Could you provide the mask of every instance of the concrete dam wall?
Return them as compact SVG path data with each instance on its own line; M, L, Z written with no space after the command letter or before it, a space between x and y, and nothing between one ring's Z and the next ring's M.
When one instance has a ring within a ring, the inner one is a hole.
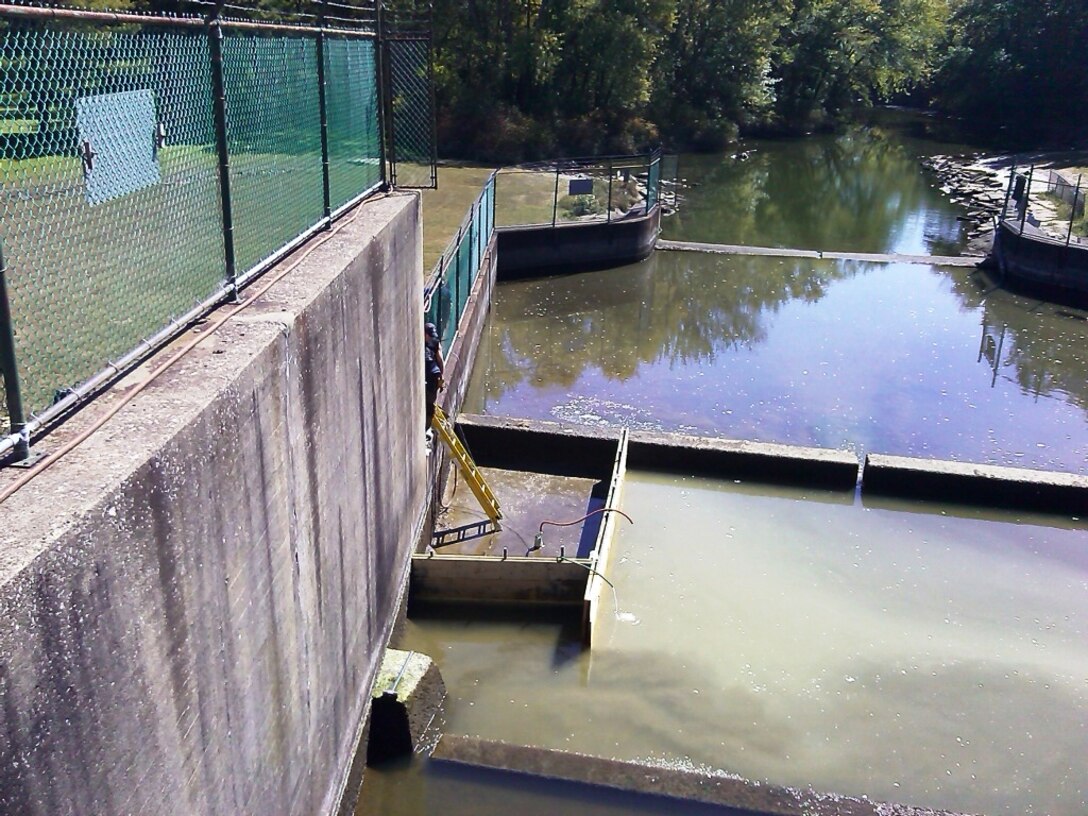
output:
M290 814L322 816L336 812L365 719L369 691L403 591L411 546L423 520L427 491L423 442L421 215L416 195L395 195L367 202L280 282L163 375L81 446L3 503L0 533L0 814L80 814ZM95 415L97 402L53 435L61 440ZM154 361L122 381L106 402L144 378Z

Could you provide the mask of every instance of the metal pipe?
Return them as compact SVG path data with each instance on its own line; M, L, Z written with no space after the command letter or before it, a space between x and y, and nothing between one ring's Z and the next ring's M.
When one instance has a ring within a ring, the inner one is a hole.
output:
M377 28L377 38L374 54L377 94L377 106L379 137L380 176L383 187L387 188L391 183L387 161L388 157L387 114L385 107L386 94L384 56L385 56L384 15L382 0L377 0L376 6Z
M612 203L613 183L613 177L614 173L612 160L609 158L608 166L609 178L607 204L607 213L606 220L609 224L611 220Z
M1007 212L1008 203L1010 199L1016 174L1016 167L1014 163L1010 170L1009 181L1007 187L1006 194L1000 216L999 221L1004 222Z
M6 265L1 246L0 248L0 344L0 371L4 378L6 401L9 418L11 438L15 440L13 445L16 461L23 461L29 458L29 434L23 404L14 344L14 332L11 316L6 277ZM0 456L4 452L0 448Z
M1022 204L1020 226L1019 233L1022 238L1025 225L1030 198L1031 186L1033 178L1034 165L1031 165L1025 186L1024 199Z
M325 35L323 30L319 30L316 43L317 74L322 172L323 213L327 222L331 217L331 198L327 108L325 62ZM323 22L325 8L323 2L319 7L319 18Z
M556 163L556 173L554 189L553 204L553 210L552 227L556 227L557 212L560 168L558 160Z
M1074 193L1070 217L1070 222L1066 240L1067 249L1070 243L1076 215L1076 212L1083 175L1079 174L1077 184Z
M213 92L213 111L220 186L222 229L224 245L225 276L229 286L237 296L237 278L230 176L230 165L227 130L226 111L226 99L222 43L223 33L220 23L216 21L209 26L208 31Z
M29 19L111 23L118 24L158 25L170 27L205 28L206 21L198 17L162 17L148 14L95 11L81 9L57 8L0 4L0 17ZM315 27L291 24L224 19L216 21L221 27L276 33L288 32L314 35L319 29ZM320 30L346 37L375 39L377 32L325 27Z

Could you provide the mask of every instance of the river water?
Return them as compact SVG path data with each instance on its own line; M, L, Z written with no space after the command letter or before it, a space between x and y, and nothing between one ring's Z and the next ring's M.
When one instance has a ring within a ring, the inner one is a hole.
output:
M450 689L448 731L621 758L640 758L736 773L757 780L978 813L1083 816L1088 797L1088 553L1084 521L858 499L855 495L773 488L647 473L631 474L623 503L636 524L622 526L608 577L616 584L620 617L606 618L599 648L584 654L570 625L535 616L481 621L438 616L411 620L403 646L435 657ZM598 426L646 428L1088 473L1088 322L1085 314L992 290L974 270L927 266L659 252L646 262L616 270L500 285L464 410ZM665 223L667 238L846 251L954 254L964 245L956 208L941 199L918 166L918 155L950 149L905 133L900 123L840 135L746 145L749 157L683 157L680 167L690 183L681 212ZM369 771L360 814L661 813L660 805L587 799L567 789L436 768L417 761L404 768Z

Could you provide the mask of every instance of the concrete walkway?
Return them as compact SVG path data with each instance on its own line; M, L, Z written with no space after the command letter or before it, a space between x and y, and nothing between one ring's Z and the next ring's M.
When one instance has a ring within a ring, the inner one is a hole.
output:
M930 256L895 254L839 252L782 248L659 240L656 245L657 249L669 251L690 251L717 254L729 254L811 258L816 259L838 259L882 263L917 263L938 266L975 266L984 258L975 255L955 256Z

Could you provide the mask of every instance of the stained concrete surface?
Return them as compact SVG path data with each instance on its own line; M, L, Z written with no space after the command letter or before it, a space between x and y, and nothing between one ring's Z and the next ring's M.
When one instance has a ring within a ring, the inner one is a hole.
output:
M396 195L368 201L268 293L168 371L81 446L3 503L0 533L0 813L23 816L265 814L320 816L334 812L347 785L347 774L364 722L368 695L404 584L413 534L422 521L426 491L422 427L420 224L418 196ZM58 436L70 435L99 413L96 401ZM118 385L122 392L147 375L154 361Z
M505 546L510 556L559 557L562 548L568 558L586 557L592 548L600 522L596 516L582 523L562 527L545 525L543 536L543 548L529 553L542 520L573 522L602 503L591 499L591 494L598 481L593 479L482 467L480 471L498 500L503 513L501 532L442 547L437 551L443 555L502 555ZM437 529L448 529L487 519L485 514L459 472L448 480L442 505L447 509L440 514Z

